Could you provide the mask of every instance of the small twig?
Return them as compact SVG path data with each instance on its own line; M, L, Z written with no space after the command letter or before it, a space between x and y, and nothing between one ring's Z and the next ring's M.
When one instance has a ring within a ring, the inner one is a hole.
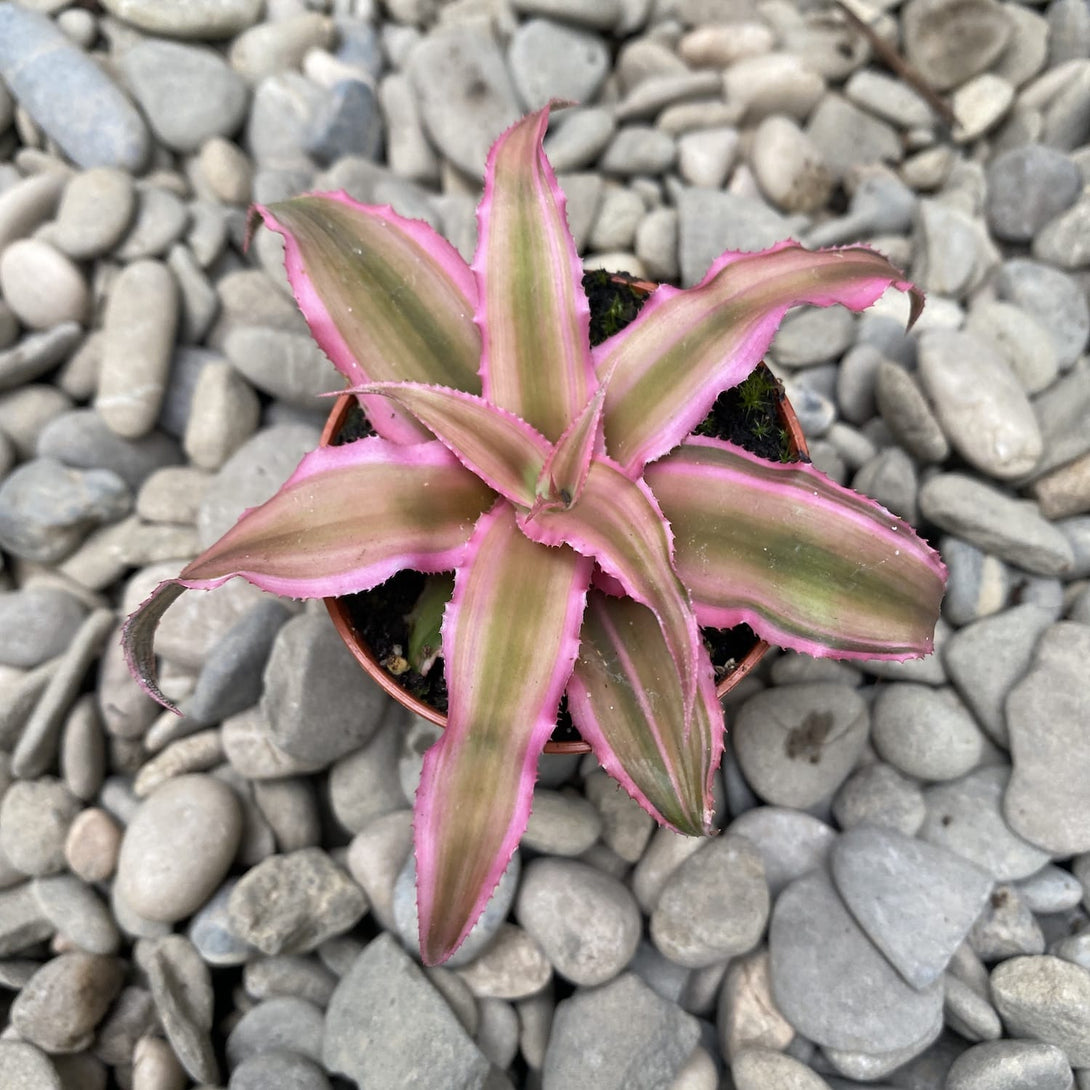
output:
M919 72L900 56L896 49L889 44L843 0L832 0L835 4L847 17L849 21L867 40L873 50L886 65L891 70L916 91L936 112L946 124L953 128L956 124L956 118L950 106L930 85Z

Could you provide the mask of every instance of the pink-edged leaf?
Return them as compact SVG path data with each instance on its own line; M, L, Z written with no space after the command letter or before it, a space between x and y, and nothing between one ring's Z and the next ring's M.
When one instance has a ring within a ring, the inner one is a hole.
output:
M716 697L711 664L705 652L700 659L698 695L691 728L687 730L681 684L655 617L647 608L628 598L612 598L592 589L588 597L577 660L566 692L573 721L601 764L654 819L690 836L712 832L712 778L723 754L723 713Z
M580 499L593 455L604 452L602 420L603 416L605 389L603 384L593 394L587 404L551 449L536 486L537 500L535 511L545 507L569 508Z
M484 195L478 210L479 240L473 266L479 289L478 321L483 343L481 374L486 398L518 415L555 442L587 402L595 383L589 345L589 308L581 286L582 267L565 218L565 197L540 146L548 121L548 106L514 124L495 143L487 160Z
M373 436L338 447L324 447L307 454L282 488L270 500L245 512L228 532L183 569L177 579L164 584L129 618L124 631L124 646L138 678L151 695L169 706L156 687L151 641L160 615L182 589L210 589L237 575L281 595L304 598L334 596L371 588L406 567L429 573L454 568L461 560L476 519L495 501L495 494L436 441L404 447Z
M394 400L434 434L464 465L512 503L528 507L534 503L537 480L550 453L551 444L523 420L477 396L447 388L409 383L389 383L356 387L354 391L377 394Z
M411 381L444 385L479 394L480 336L474 321L477 296L475 277L457 251L427 224L397 215L389 206L363 206L342 192L307 195L255 209L267 226L285 237L285 266L293 292L316 341L353 386L372 381ZM371 398L362 402L378 434L399 442L419 441L422 432L387 402Z
M691 712L696 693L697 667L701 652L700 635L687 590L674 570L671 528L650 491L642 480L633 482L604 457L592 460L580 500L569 509L544 509L532 516L519 515L519 526L529 538L547 545L568 544L581 554L593 558L604 571L621 582L626 594L650 608L659 620L669 652L682 679L687 712Z
M568 548L548 549L529 541L518 531L511 506L502 500L480 519L455 577L455 590L443 622L443 644L449 695L447 725L441 738L426 754L415 806L414 834L416 847L421 953L426 964L442 962L458 947L484 908L519 841L529 815L537 759L554 726L558 705L574 662L592 564Z
M657 289L632 323L596 348L595 361L599 376L612 372L605 408L606 451L632 476L676 446L704 417L719 393L743 380L764 355L787 309L803 302L824 307L838 303L858 311L872 304L890 285L913 293L913 321L922 304L922 295L880 254L859 246L810 252L793 242L783 242L762 253L722 255L697 287L683 291L665 285Z
M697 617L705 626L726 627L745 622L771 643L821 657L902 659L930 653L945 582L945 569L937 554L904 522L873 501L836 484L807 463L778 464L765 461L730 443L695 437L646 470L645 478L674 529L676 569L691 592Z

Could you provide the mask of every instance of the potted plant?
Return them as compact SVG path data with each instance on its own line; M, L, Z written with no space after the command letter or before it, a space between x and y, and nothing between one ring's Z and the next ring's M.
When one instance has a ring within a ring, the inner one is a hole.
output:
M447 696L441 653L441 618L454 587L448 573L426 577L406 570L380 587L348 596L326 597L325 603L334 626L359 664L385 692L414 714L445 728ZM781 461L798 461L809 453L802 429L781 385L761 362L740 385L720 394L698 432L732 440L761 456ZM623 274L598 271L583 273L583 284L591 316L589 341L592 348L630 324L658 284ZM716 694L721 700L754 669L769 649L769 642L757 638L747 624L725 631L701 631L715 667ZM324 447L374 434L354 395L341 393L328 417L319 442ZM583 754L592 752L563 709L555 731L543 747L546 754Z
M156 685L152 639L159 616L184 589L209 589L238 574L273 592L299 597L340 596L380 584L402 569L456 573L440 629L449 700L446 729L425 756L414 819L421 949L425 963L442 962L457 948L481 912L521 836L529 812L537 761L564 696L576 726L606 770L659 821L687 835L711 832L711 780L724 749L722 714L700 628L747 623L764 639L811 654L899 659L929 653L945 577L940 559L904 522L803 464L772 464L720 439L691 435L721 392L742 381L758 363L787 308L798 303L866 308L890 285L918 294L884 258L860 246L812 253L789 241L758 254L724 254L693 290L658 287L633 323L591 351L579 260L565 221L563 196L542 150L547 107L510 127L489 153L473 267L425 224L333 194L304 196L255 211L284 237L288 277L316 340L346 377L376 435L309 453L283 487L149 597L127 621L122 635L132 670L150 694L170 706Z

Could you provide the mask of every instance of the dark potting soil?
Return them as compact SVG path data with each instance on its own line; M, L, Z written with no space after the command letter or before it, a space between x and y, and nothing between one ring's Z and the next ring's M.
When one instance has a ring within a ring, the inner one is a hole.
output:
M405 691L444 714L447 710L447 687L440 657L425 676L410 666L404 655L409 644L409 625L407 620L425 585L426 575L405 569L376 588L343 597L356 632ZM796 460L778 410L784 398L783 387L762 362L742 384L721 393L694 433L729 440L772 462ZM595 346L633 321L647 297L643 290L632 286L629 278L594 270L584 275L583 284L591 311L590 341ZM702 635L713 664L717 683L728 674L758 641L748 624L726 629L702 629ZM335 446L374 434L361 408L354 406L334 442ZM568 715L565 698L560 705L552 741L569 742L581 738Z

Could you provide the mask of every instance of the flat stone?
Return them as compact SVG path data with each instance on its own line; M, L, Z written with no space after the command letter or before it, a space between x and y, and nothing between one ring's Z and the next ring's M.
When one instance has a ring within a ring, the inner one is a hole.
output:
M951 1030L970 1041L990 1041L998 1039L1002 1034L1002 1024L990 1002L967 984L948 972L944 978L945 995L944 1002L945 1021Z
M918 1043L941 1017L943 988L939 981L918 991L907 984L860 928L838 896L829 878L818 869L788 885L773 908L769 941L773 995L781 1011L799 1033L828 1048L882 1053Z
M774 1086L781 1090L827 1090L829 1084L811 1068L782 1052L764 1049L747 1049L737 1055L731 1065L731 1074L736 1090L762 1090Z
M208 775L194 774L172 778L152 793L141 805L127 827L121 847L116 884L121 897L139 914L151 920L171 922L187 917L207 901L227 871L237 849L242 830L242 815L235 792L218 780Z
M949 442L932 409L915 379L904 368L885 360L878 360L874 370L874 399L882 418L904 449L922 462L941 462L947 458L950 450Z
M524 105L531 110L539 109L555 98L577 102L592 102L608 72L610 64L608 48L604 40L596 34L556 23L546 19L536 18L521 23L511 38L507 57L512 80Z
M1033 483L1032 492L1046 518L1054 520L1090 511L1090 455L1084 455L1077 460L1047 474Z
M953 447L971 464L988 475L1007 481L1030 473L1041 456L1043 444L1038 425L1026 393L1005 361L984 342L969 332L932 330L919 337L919 378L935 409L936 415Z
M82 324L86 321L90 299L88 287L80 270L71 259L54 246L39 237L14 241L0 255L0 289L7 304L25 327L35 330L45 330L64 322L74 321Z
M323 1011L316 1005L298 997L284 996L263 1000L243 1014L227 1037L226 1052L229 1065L233 1068L249 1057L266 1053L283 1051L304 1056L317 1062L321 1062L323 1034Z
M857 922L909 984L921 990L937 981L983 908L994 884L990 875L952 853L887 829L859 826L842 834L834 847L831 858L832 874L838 891Z
M739 815L724 831L729 834L743 838L753 844L760 856L769 893L774 897L790 882L825 862L836 835L831 827L816 817L798 810L774 806L756 806Z
M987 192L985 211L990 229L1000 239L1016 242L1029 242L1050 221L1074 204L1082 188L1081 175L1075 162L1061 151L1041 144L1028 144L1001 152L990 161L986 169Z
M827 308L802 309L791 313L780 326L773 340L771 351L778 361L788 367L806 367L839 359L851 347L855 332L855 320L850 311L843 307L835 306Z
M1054 1045L1038 1041L1018 1040L985 1041L967 1050L955 1060L947 1075L946 1090L1067 1090L1071 1086L1072 1072L1064 1052Z
M745 838L726 835L711 840L678 867L666 882L651 917L650 936L659 951L676 963L691 968L703 968L746 952L756 945L764 931L769 911L769 892L760 853Z
M581 796L539 787L535 787L531 812L521 843L528 848L551 855L579 856L597 840L602 828L602 819L594 805Z
M945 535L940 542L940 550L948 571L947 593L943 601L943 614L954 626L963 626L999 612L1007 602L1012 580L1010 569L999 559L952 535Z
M321 1065L304 1056L284 1049L249 1056L232 1069L230 1083L231 1090L329 1090L331 1085Z
M349 930L366 911L367 901L363 891L319 848L308 848L282 855L273 855L244 874L231 894L228 911L229 925L236 936L267 954L292 954L309 952L328 938Z
M1062 1050L1072 1067L1090 1066L1090 1027L1082 1015L1090 1001L1090 971L1051 955L1012 957L998 965L990 975L992 998L1009 1032L1020 1037L1028 1037L1053 1045Z
M638 174L657 174L665 172L672 166L676 155L675 143L667 134L648 126L634 124L621 127L613 137L599 160L599 169L605 172L627 176Z
M224 352L237 371L248 379L256 388L292 404L312 408L324 408L328 403L322 395L339 388L343 382L333 365L308 334L297 334L260 326L244 326L230 331L224 341Z
M739 710L733 728L735 753L747 781L764 800L776 805L805 808L831 796L851 771L864 745L870 724L865 702L849 687L837 684L815 683L765 690L746 701Z
M1000 266L995 282L1000 298L1020 306L1037 319L1048 332L1053 344L1061 370L1069 369L1085 348L1090 332L1090 309L1085 294L1071 275L1035 260L1014 257Z
M0 801L0 851L7 862L19 872L31 876L43 876L58 873L65 868L64 847L69 828L81 807L80 800L73 796L62 782L52 777L46 776L33 780L18 780L9 786Z
M592 3L587 0L514 0L512 6L519 12L530 15L538 15L564 22L569 22L602 30L609 30L614 28L622 16L623 4L618 0L596 0Z
M87 614L87 608L79 599L58 588L42 586L0 593L0 663L25 669L34 667L63 652Z
M1029 672L1011 688L1005 705L1010 736L1013 772L1004 801L1004 812L1013 831L1059 857L1090 850L1090 790L1080 771L1090 759L1084 725L1090 712L1090 699L1084 683L1084 665L1090 650L1090 626L1068 621L1049 627L1040 637Z
M520 925L538 942L555 969L574 983L588 987L605 983L618 975L634 955L640 935L640 913L632 894L617 880L583 863L565 859L543 857L535 860L526 867L516 904L516 917Z
M517 1000L539 993L549 982L552 976L552 968L540 946L528 933L513 924L502 923L488 947L471 961L455 970L458 976L476 997L512 1000Z
M1040 322L1023 309L1013 304L980 298L972 303L964 330L993 343L1021 384L1027 394L1036 394L1049 387L1057 377L1059 366L1051 339Z
M1012 880L1028 877L1049 862L1049 854L1013 833L1001 813L1002 801L1011 773L1004 766L990 766L978 770L959 780L929 788L924 792L927 814L919 835L922 840L947 849L988 871L999 881Z
M457 28L430 34L413 49L407 63L407 69L419 102L421 115L428 133L444 155L471 177L482 177L488 149L500 133L519 118L521 109L502 54L490 39L468 28Z
M789 118L776 115L764 118L754 133L750 156L753 171L764 195L778 208L787 212L814 212L825 204L833 187L833 176L823 160L820 148Z
M77 261L103 256L120 240L130 223L135 211L135 193L131 176L125 171L112 167L98 167L75 174L65 188L58 211L53 238L55 245L64 253Z
M717 1019L718 1038L724 1058L731 1060L745 1049L754 1048L781 1050L788 1046L796 1033L778 1009L772 996L768 949L762 947L752 953L732 960L724 977L719 996Z
M288 754L309 763L330 763L364 744L375 734L391 702L361 669L326 616L307 613L294 617L278 630L264 673L264 693L261 703L271 739Z
M779 114L801 121L808 117L825 92L824 80L798 56L790 52L776 51L768 53L739 58L723 72L724 98L729 105L735 122L755 123L767 116Z
M211 361L202 368L193 392L183 446L193 466L212 471L219 468L256 432L260 424L261 406L258 396L248 382L225 361Z
M1058 529L1041 517L1034 503L1018 500L965 474L949 472L936 474L923 484L919 493L920 508L924 516L944 530L968 540L979 547L1031 572L1044 575L1058 575L1070 570L1073 562L1070 546Z
M307 1000L324 1009L328 1004L338 980L337 976L313 957L275 956L250 958L243 971L243 984L248 995L259 1000L282 996L293 996Z
M65 860L70 870L85 882L90 883L101 882L112 876L116 866L122 833L114 819L103 810L96 807L88 807L80 812L69 827L64 848Z
M64 1090L64 1086L55 1066L47 1054L30 1043L18 1040L2 1040L0 1044L0 1086L5 1090Z
M1033 914L1015 886L1002 884L996 887L982 912L973 925L967 941L982 962L992 963L1016 956L1043 954L1046 948L1044 935Z
M80 324L74 321L68 321L42 332L26 334L11 347L0 351L0 391L13 389L33 380L53 369L58 363L67 358L83 336ZM13 313L10 320L15 323Z
M600 770L596 770L584 779L584 790L588 799L597 809L601 816L601 838L603 843L627 863L637 863L641 857L655 826L655 820L609 776Z
M347 863L350 872L366 893L374 916L388 931L397 928L393 906L395 884L412 850L412 810L405 809L375 818L368 826L353 838L348 850Z
M212 1048L209 1032L213 1018L213 993L210 972L193 945L181 935L171 934L154 941L140 944L136 947L137 962L146 974L160 1024L175 1054L189 1075L198 1083L219 1083L219 1067Z
M186 931L187 937L207 964L218 967L244 965L255 957L256 951L252 946L232 933L229 926L228 903L238 880L229 878L219 888L210 900L205 903L193 916Z
M379 160L383 145L383 123L374 91L367 83L356 79L344 79L335 83L324 106L317 111L313 121L313 133L305 148L321 164L333 164L348 156L357 156L367 160Z
M255 23L261 16L263 8L259 0L109 0L103 5L110 13L142 30L171 37L217 39L231 37Z
M1008 112L1015 98L1015 89L1010 81L993 72L986 72L977 75L955 90L951 97L950 106L955 118L954 139L961 143L970 143L993 129Z
M120 935L106 905L88 884L70 874L60 874L34 879L33 892L43 912L60 935L80 949L89 953L107 956L117 953L120 943Z
M1052 219L1038 232L1033 241L1032 254L1036 259L1066 270L1080 269L1090 263L1090 246L1087 242L1087 233L1090 228L1090 201L1083 197L1069 209Z
M38 437L37 450L39 457L53 459L78 469L91 470L102 469L109 470L124 480L131 488L136 489L156 470L183 461L183 455L177 443L158 429L136 439L128 439L118 435L108 427L100 414L94 408L77 408L63 413L46 424ZM163 521L186 521L178 518Z
M459 1090L463 1087L483 1084L489 1063L467 1035L450 1007L428 981L419 967L399 948L395 939L386 933L373 940L353 962L332 994L326 1016L322 1061L327 1070L348 1077L360 1085L410 1090L423 1082L437 1090Z
M124 261L129 262L165 256L170 247L180 240L189 222L189 213L186 205L173 191L163 186L138 181L136 188L137 207L135 216L128 230L115 251L116 255Z
M946 91L965 83L969 78L986 69L999 57L1011 36L1012 28L1000 6L983 0L956 3L951 0L915 0L906 7L903 19L904 46L907 59L936 90Z
M199 674L193 692L185 702L185 713L191 720L209 724L219 722L248 708L257 702L262 690L260 678L279 628L291 614L280 601L261 601L240 617L210 649Z
M701 280L714 260L727 250L746 251L764 249L775 242L794 236L801 228L803 220L785 217L758 198L737 195L707 188L689 187L682 190L677 198L679 218L679 258L682 286L693 286Z
M138 44L124 55L122 67L129 85L142 108L157 138L168 147L179 152L195 152L205 140L215 136L230 136L241 126L249 100L245 82L212 50L158 40L148 40Z
M1039 637L1056 618L1056 611L1026 602L1010 609L967 625L952 636L943 647L942 655L950 677L980 724L994 741L1006 747L1010 743L1005 708L1007 694L1028 668Z
M173 276L166 266L156 261L135 261L119 275L110 292L104 319L104 344L95 407L110 429L124 438L137 438L150 432L158 418L164 395L178 317L178 290Z
M46 916L33 892L32 884L27 880L0 891L0 955L8 958L52 937L55 929Z
M543 1067L543 1077L554 1090L580 1090L585 1087L588 1071L595 1072L595 1085L602 1090L646 1090L671 1085L696 1046L699 1035L698 1021L675 1005L659 997L630 972L599 988L580 990L557 1005Z
M845 96L854 104L886 121L907 129L933 127L935 118L932 109L922 97L905 83L891 76L866 68L854 71L844 87Z
M232 42L229 52L230 66L252 84L257 84L265 77L301 67L308 51L324 51L333 44L336 33L333 20L320 11L299 11L278 19L261 22L247 29Z
M143 168L149 152L149 133L138 111L94 59L76 46L47 16L12 3L0 10L0 75L20 104L73 162L81 167L114 166L137 173ZM80 102L80 110L70 108L73 102Z
M826 165L838 180L857 167L878 162L899 162L904 152L896 128L860 109L838 94L831 92L823 96L810 116L805 131L816 147L820 148Z
M907 775L933 781L954 779L972 770L983 755L984 737L971 716L951 690L909 683L897 683L881 688L872 710L872 741L881 756Z
M863 464L851 480L851 488L873 499L911 524L919 524L918 477L911 457L898 446L891 445L880 450Z
M121 987L123 972L121 963L113 958L82 952L70 952L51 959L38 970L14 999L10 1013L11 1025L23 1039L50 1053L69 1053L82 1051L90 1045L96 1028Z
M717 189L722 187L737 159L741 134L732 126L718 126L682 134L677 141L677 164L680 175L690 186Z

